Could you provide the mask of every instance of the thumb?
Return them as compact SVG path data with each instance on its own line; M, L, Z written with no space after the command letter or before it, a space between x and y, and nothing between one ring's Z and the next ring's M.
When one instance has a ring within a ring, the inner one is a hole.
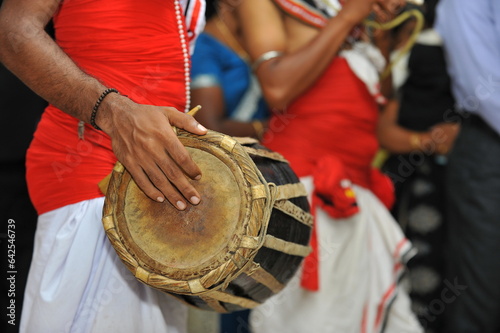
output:
M203 135L207 133L207 129L202 125L192 116L181 112L176 112L170 115L170 124L178 128L183 129L194 134Z

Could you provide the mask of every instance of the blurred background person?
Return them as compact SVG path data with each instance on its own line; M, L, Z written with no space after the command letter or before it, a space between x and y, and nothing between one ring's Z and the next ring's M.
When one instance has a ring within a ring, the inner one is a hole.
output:
M500 286L500 262L497 257L500 250L500 228L498 206L500 199L500 2L496 0L441 0L437 12L436 28L442 37L454 94L458 108L463 115L461 129L450 155L446 177L448 226L446 248L447 278L448 290L445 301L446 311L446 333L476 332L487 333L500 332Z
M445 209L445 180L447 154L452 146L458 131L458 125L450 120L457 116L454 107L455 102L451 92L450 80L446 67L441 38L433 28L436 0L426 0L423 9L425 16L425 25L408 55L402 58L399 65L393 68L393 83L395 94L384 109L379 120L378 135L382 147L390 154L382 168L393 180L396 192L396 201L392 211L407 236L418 251L415 257L408 261L410 289L413 309L427 333L442 332L443 311L433 308L435 299L440 299L443 287L445 261L443 252L447 219ZM397 35L391 37L399 50L407 41L409 36L416 25L413 18L396 30Z
M254 70L261 84L265 98L274 111L263 141L267 147L284 155L310 194L312 212L315 216L315 235L310 243L314 251L305 261L302 269L280 293L266 301L263 305L252 310L251 321L253 332L378 332L384 328L386 332L421 332L421 328L411 311L408 295L397 284L412 247L386 208L391 205L393 190L390 180L372 167L371 163L378 148L376 130L379 111L377 103L383 101L379 86L379 72L384 66L384 59L374 46L361 40L364 32L360 23L374 10L378 17L392 17L403 3L399 1L375 1L357 0L341 1L243 0L238 8L238 17L241 21L245 46L253 61Z
M205 126L213 130L233 136L261 138L267 125L268 108L262 96L260 86L249 65L250 57L241 44L241 33L239 23L235 16L235 7L239 2L224 0L208 0L206 15L207 23L204 31L198 38L192 60L192 70L191 93L193 105L202 105L203 109L196 116L197 120Z

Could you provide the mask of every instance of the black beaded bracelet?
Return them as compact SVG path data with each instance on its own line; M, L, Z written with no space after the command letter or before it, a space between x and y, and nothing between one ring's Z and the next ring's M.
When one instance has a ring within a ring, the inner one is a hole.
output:
M90 123L95 129L100 130L102 129L95 123L95 119L97 114L98 109L101 103L108 94L112 92L119 93L119 91L113 88L108 88L101 94L93 108L92 111L90 119Z

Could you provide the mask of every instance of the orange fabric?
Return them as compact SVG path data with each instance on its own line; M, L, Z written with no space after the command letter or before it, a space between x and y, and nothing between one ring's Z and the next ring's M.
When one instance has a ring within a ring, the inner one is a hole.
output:
M107 86L115 88L136 102L155 105L173 106L180 110L185 109L185 84L184 61L176 19L173 1L157 0L138 1L134 0L73 0L63 2L54 19L57 43L85 72L97 78ZM39 214L73 203L102 196L97 185L112 169L116 159L111 149L109 136L86 125L84 142L78 138L78 120L49 105L42 117L27 156L27 176L30 195Z
M263 143L271 149L283 154L299 177L314 176L315 190L312 194L312 210L313 216L317 207L322 207L332 218L346 218L358 212L355 196L350 186L350 182L371 190L389 208L395 200L392 184L389 179L377 170L372 169L371 163L378 149L376 134L376 128L378 117L378 109L376 103L363 82L358 79L349 67L345 59L338 57L332 61L330 66L312 87L290 105L283 113L274 115L270 122L270 126ZM318 275L318 248L315 229L314 227L311 241L312 253L305 259L302 282L302 286L310 290L318 290L319 286Z

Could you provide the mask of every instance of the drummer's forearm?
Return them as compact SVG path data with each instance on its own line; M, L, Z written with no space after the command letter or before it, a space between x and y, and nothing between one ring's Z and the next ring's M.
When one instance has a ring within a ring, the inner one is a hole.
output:
M60 0L5 0L0 13L0 61L29 87L40 96L63 111L83 121L89 122L92 108L95 102L106 87L94 78L84 73L62 50L43 29L59 5Z

